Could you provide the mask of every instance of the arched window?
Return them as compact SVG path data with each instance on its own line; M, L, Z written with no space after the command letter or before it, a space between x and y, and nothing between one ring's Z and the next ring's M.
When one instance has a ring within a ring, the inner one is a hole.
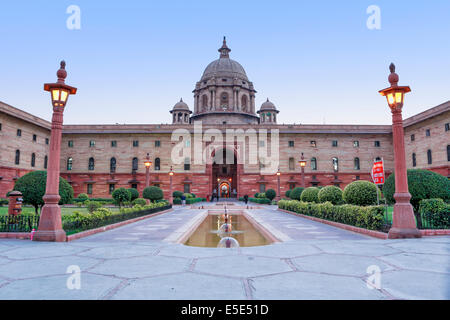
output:
M110 160L110 173L114 173L116 170L116 158L112 157Z
M208 97L205 93L202 97L202 108L203 110L207 110L208 104Z
M35 167L35 162L36 158L35 153L32 153L31 158L31 167Z
M289 158L289 170L295 170L295 161L293 157Z
M360 160L357 156L355 159L354 157L354 169L356 170L360 170Z
M137 171L138 169L138 158L134 157L132 161L132 169L133 171Z
M90 171L94 170L95 166L94 159L92 156L91 158L89 158L88 170L92 170Z
M247 95L243 95L241 98L241 107L242 111L247 111L248 104L248 100Z
M47 154L44 158L44 169L47 169L48 162L48 158Z
M182 113L178 113L178 122L182 122L183 117Z
M155 171L159 171L160 169L160 158L155 158Z
M339 168L338 165L338 159L337 157L333 157L332 160L333 169L336 173L337 172Z
M431 150L427 150L427 156L428 164L432 164L432 152Z
M311 169L314 171L318 170L317 169L317 160L314 156L311 160Z
M73 158L69 157L67 160L67 169L68 171L72 170Z
M228 93L224 92L222 92L221 97L220 103L221 107L224 106L224 107L228 107L229 103L228 98Z
M449 162L450 160L450 145L447 145L447 156Z
M20 164L20 150L16 150L15 155L15 163L16 165Z
M416 162L416 153L413 153L412 156L412 166L415 167L416 167L417 163Z
M190 158L188 157L187 156L184 160L184 170L190 170Z

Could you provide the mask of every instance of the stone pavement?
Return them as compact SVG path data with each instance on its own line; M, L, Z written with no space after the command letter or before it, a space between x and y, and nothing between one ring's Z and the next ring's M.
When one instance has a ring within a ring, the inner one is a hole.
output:
M267 229L284 236L285 241L266 246L231 249L190 247L167 241L172 233L204 211L183 208L100 234L67 243L41 243L24 240L0 240L0 299L450 299L450 237L429 237L420 239L390 240L375 239L277 211L271 205L258 210L249 210L250 214L257 217ZM67 273L70 266L77 266L80 270L80 289L69 289L67 285L74 277L74 273ZM377 279L374 270L380 272L380 289L368 289L367 279Z

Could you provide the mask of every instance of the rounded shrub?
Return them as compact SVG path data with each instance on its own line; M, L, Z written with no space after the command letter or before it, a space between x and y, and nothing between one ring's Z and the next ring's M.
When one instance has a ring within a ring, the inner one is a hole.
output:
M129 190L128 190L124 188L118 188L113 191L112 196L114 200L114 202L120 206L120 207L125 203L130 201L131 196Z
M172 195L173 195L173 198L181 198L181 197L183 194L183 192L179 191L174 191Z
M447 178L437 173L428 170L418 169L409 169L407 172L409 193L411 194L411 203L417 212L419 209L419 204L421 200L425 199L440 198L447 202L450 201L450 180ZM393 172L386 180L383 189L383 193L388 203L394 203L395 201L393 197L395 190L395 175Z
M133 188L129 188L128 190L130 193L130 201L134 201L135 199L139 198L139 193L137 189Z
M343 194L342 190L338 187L334 186L327 186L319 190L318 197L319 202L322 203L326 202L330 202L335 205L342 203L343 199Z
M183 195L185 196L185 200L186 199L194 198L193 197L191 193L183 193Z
M301 195L304 190L304 188L302 187L297 187L292 190L291 189L290 195L289 197L293 200L299 200L301 199Z
M285 194L286 197L289 198L290 198L290 195L292 190L287 190Z
M254 198L259 198L259 193L255 193L254 196Z
M92 213L97 210L101 208L102 206L102 204L100 202L96 201L89 201L88 205L87 206L87 210L91 213Z
M134 199L132 202L133 206L136 205L145 206L147 204L146 199L142 198L136 198L138 199Z
M143 198L151 200L153 202L164 198L162 197L164 197L162 189L158 187L154 186L149 186L151 187L146 187L143 192Z
M77 198L77 200L78 198L80 202L85 202L83 201L89 200L89 196L85 193L80 193Z
M343 199L346 203L361 206L377 205L377 193L378 189L375 184L369 181L359 180L351 183L346 186L343 193Z
M276 194L275 190L271 189L268 189L265 193L266 198L267 198L272 201L276 196Z
M266 198L266 196L265 192L263 193L258 193L257 199L258 198Z
M310 187L308 188L307 188L301 193L300 200L304 202L313 202L318 203L319 201L318 197L319 189L316 187ZM292 198L292 194L291 192L291 196Z

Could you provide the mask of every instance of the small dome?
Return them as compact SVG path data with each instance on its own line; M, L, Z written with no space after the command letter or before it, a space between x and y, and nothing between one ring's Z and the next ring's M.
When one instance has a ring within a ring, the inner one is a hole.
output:
M183 101L181 98L180 101L174 105L173 109L171 110L182 110L189 111L189 109L188 105L184 102Z
M276 108L274 104L267 99L267 101L262 104L260 110L260 111L271 110L276 110Z

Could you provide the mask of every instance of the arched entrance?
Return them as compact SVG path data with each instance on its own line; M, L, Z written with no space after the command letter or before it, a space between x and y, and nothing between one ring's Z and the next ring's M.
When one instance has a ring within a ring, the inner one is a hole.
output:
M212 167L212 189L211 191L213 195L218 195L222 198L236 198L238 193L238 187L237 183L238 179L237 174L237 158L235 152L232 150L224 148L215 150L212 155L213 160Z

